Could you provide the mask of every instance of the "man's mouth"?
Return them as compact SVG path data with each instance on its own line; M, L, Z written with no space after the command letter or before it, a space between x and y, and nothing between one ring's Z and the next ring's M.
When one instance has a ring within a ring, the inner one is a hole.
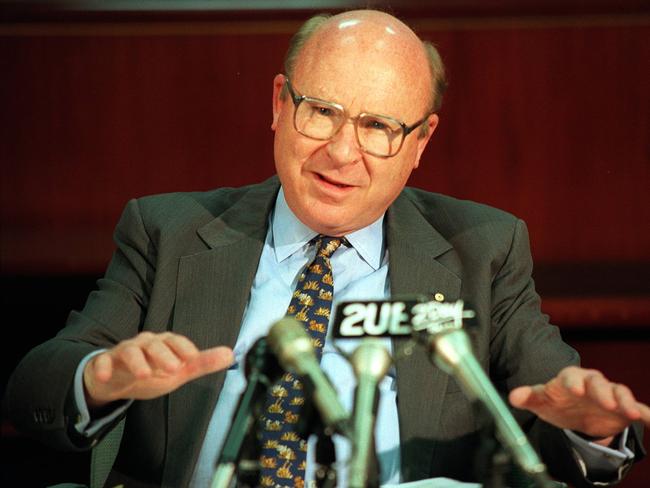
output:
M330 185L335 186L338 188L343 188L341 189L350 188L354 185L350 185L339 181L334 180L323 175L318 173L316 173L317 176L319 180L324 182Z

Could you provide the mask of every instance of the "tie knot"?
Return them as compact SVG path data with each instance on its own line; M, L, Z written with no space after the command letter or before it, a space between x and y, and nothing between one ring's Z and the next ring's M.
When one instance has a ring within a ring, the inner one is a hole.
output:
M339 248L344 238L319 235L316 240L317 252L317 256L325 257L326 258L330 258L335 251Z

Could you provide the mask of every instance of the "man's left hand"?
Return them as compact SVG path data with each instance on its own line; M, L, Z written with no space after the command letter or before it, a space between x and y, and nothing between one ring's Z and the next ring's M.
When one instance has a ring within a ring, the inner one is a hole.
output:
M627 386L611 382L599 371L572 366L564 369L554 378L544 385L524 386L516 388L510 392L509 399L511 404L517 408L530 410L543 420L560 428L568 429L603 439L596 442L603 445L611 443L613 437L621 432L634 421L640 420L650 429L650 407L643 403L637 401Z

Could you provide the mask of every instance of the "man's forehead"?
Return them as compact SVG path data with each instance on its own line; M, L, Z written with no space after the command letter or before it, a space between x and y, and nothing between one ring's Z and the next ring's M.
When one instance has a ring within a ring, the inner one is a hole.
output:
M298 58L293 79L295 87L301 94L339 103L351 110L366 111L402 118L406 116L405 112L416 110L411 116L422 117L420 113L428 103L429 92L428 69L425 58L413 54L411 49L421 49L419 44L414 45L400 41L392 42L384 37L393 34L379 34L379 38L365 33L360 34L352 29L344 28L341 32L315 39L307 45ZM351 107L355 103L359 103L358 107Z
M364 107L356 107L365 110L374 108L388 107L384 100L391 99L398 100L405 97L415 95L403 82L403 77L395 70L391 71L381 67L363 67L357 66L344 73L336 69L329 69L326 63L317 68L296 78L294 84L301 94L341 104L349 108L353 105L362 104Z

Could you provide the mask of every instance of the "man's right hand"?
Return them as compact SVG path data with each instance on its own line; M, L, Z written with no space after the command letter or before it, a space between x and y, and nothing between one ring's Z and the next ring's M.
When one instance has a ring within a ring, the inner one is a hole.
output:
M186 383L201 376L224 369L231 365L234 359L232 350L227 347L216 347L201 351L186 337L168 332L158 334L143 332L133 338L121 342L111 349L92 358L85 367L83 375L86 400L90 409L101 407L113 401L124 399L149 399L161 396L174 390Z

